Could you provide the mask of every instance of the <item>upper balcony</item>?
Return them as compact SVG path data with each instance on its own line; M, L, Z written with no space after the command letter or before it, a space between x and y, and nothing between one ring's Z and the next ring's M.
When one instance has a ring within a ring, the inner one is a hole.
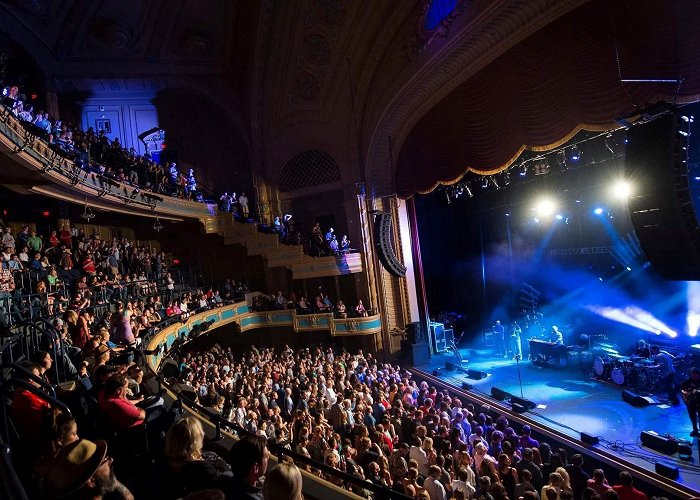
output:
M199 219L206 227L208 222L216 218L216 205L171 197L137 188L127 183L122 183L85 170L79 165L61 155L44 140L33 133L30 128L26 127L11 113L9 108L2 106L0 110L0 152L13 160L4 171L12 170L11 180L5 180L6 187L23 192L39 194L83 205L87 199L91 207L121 213L140 216L155 217L167 220Z

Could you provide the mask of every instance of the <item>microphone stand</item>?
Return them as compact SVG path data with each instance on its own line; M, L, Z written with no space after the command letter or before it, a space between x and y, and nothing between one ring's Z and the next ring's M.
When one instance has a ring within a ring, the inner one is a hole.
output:
M521 358L521 354L519 354L515 356L517 370L519 383L520 390L521 394L521 398L523 398L524 400L523 388L522 384L521 373L519 365L519 362Z

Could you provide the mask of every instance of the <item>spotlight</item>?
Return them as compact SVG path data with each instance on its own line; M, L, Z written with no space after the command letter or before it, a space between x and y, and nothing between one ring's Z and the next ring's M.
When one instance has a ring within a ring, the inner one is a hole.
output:
M495 176L492 176L489 178L491 183L492 187L496 190L500 189L500 187Z
M504 186L508 186L510 183L510 172L507 170L503 172L502 177L502 181L504 185Z
M563 220L564 218L562 214L557 214L556 217L557 220Z
M445 192L445 197L448 204L451 204L452 200L449 189L448 191L447 189Z
M556 210L556 204L550 199L546 198L539 201L536 206L535 209L538 215L547 217L553 215Z
M556 158L556 162L561 172L565 172L569 168L566 157L565 152L562 150L557 153Z
M527 165L523 163L520 167L519 174L521 177L525 177L527 175L528 169Z
M469 198L473 198L473 193L470 187L469 183L466 183L464 187L464 189L467 194Z
M139 188L135 188L132 192L130 196L131 199L135 199L138 194L140 193L140 189Z
M573 162L577 162L581 159L582 155L581 151L577 145L573 145L571 149L571 153L570 155L571 159Z
M602 215L604 211L603 208L599 207L595 208L594 211L593 211L595 215Z
M489 186L489 178L485 176L484 175L481 179L481 185L482 189L487 189Z
M544 175L549 173L550 167L547 158L542 158L535 162L533 168L535 175Z
M613 193L615 197L622 200L626 200L630 196L631 192L631 187L629 183L623 180L620 180L614 184L613 189Z

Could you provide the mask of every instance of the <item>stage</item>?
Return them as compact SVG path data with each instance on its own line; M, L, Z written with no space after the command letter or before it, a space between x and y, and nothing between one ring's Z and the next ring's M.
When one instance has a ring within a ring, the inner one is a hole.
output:
M430 374L439 369L437 378L459 389L465 381L472 386L471 392L487 397L493 401L491 390L492 386L514 395L523 397L539 406L524 415L533 420L576 439L580 438L581 432L600 437L601 443L593 448L603 448L618 457L653 472L655 462L660 460L669 461L681 469L679 483L700 492L700 469L698 458L698 441L690 437L692 427L684 404L673 406L664 404L666 394L657 394L657 403L643 408L634 407L621 398L624 387L611 383L598 380L587 370L572 370L562 367L532 365L530 361L516 361L495 356L492 349L460 349L461 357L469 363L462 363L462 368L485 372L489 375L480 380L469 378L464 370L449 371L445 369L447 361L458 365L458 360L451 354L437 354L431 358L429 364L415 367ZM693 462L679 460L677 456L667 456L641 445L640 437L641 431L654 431L661 435L667 434L692 445ZM523 385L519 383L518 368Z

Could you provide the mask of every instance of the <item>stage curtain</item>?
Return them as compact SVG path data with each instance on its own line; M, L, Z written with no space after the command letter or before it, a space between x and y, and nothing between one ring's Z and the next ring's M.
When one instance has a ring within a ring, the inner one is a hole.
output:
M455 182L469 170L486 174L496 173L509 166L525 148L544 150L561 145L581 129L602 130L616 127L616 119L659 101L682 103L700 100L700 0L593 0L537 32L507 52L462 84L427 113L410 132L397 159L394 177L397 194L403 198L430 191L440 184ZM623 78L684 80L680 86L672 83L620 83L620 74Z

